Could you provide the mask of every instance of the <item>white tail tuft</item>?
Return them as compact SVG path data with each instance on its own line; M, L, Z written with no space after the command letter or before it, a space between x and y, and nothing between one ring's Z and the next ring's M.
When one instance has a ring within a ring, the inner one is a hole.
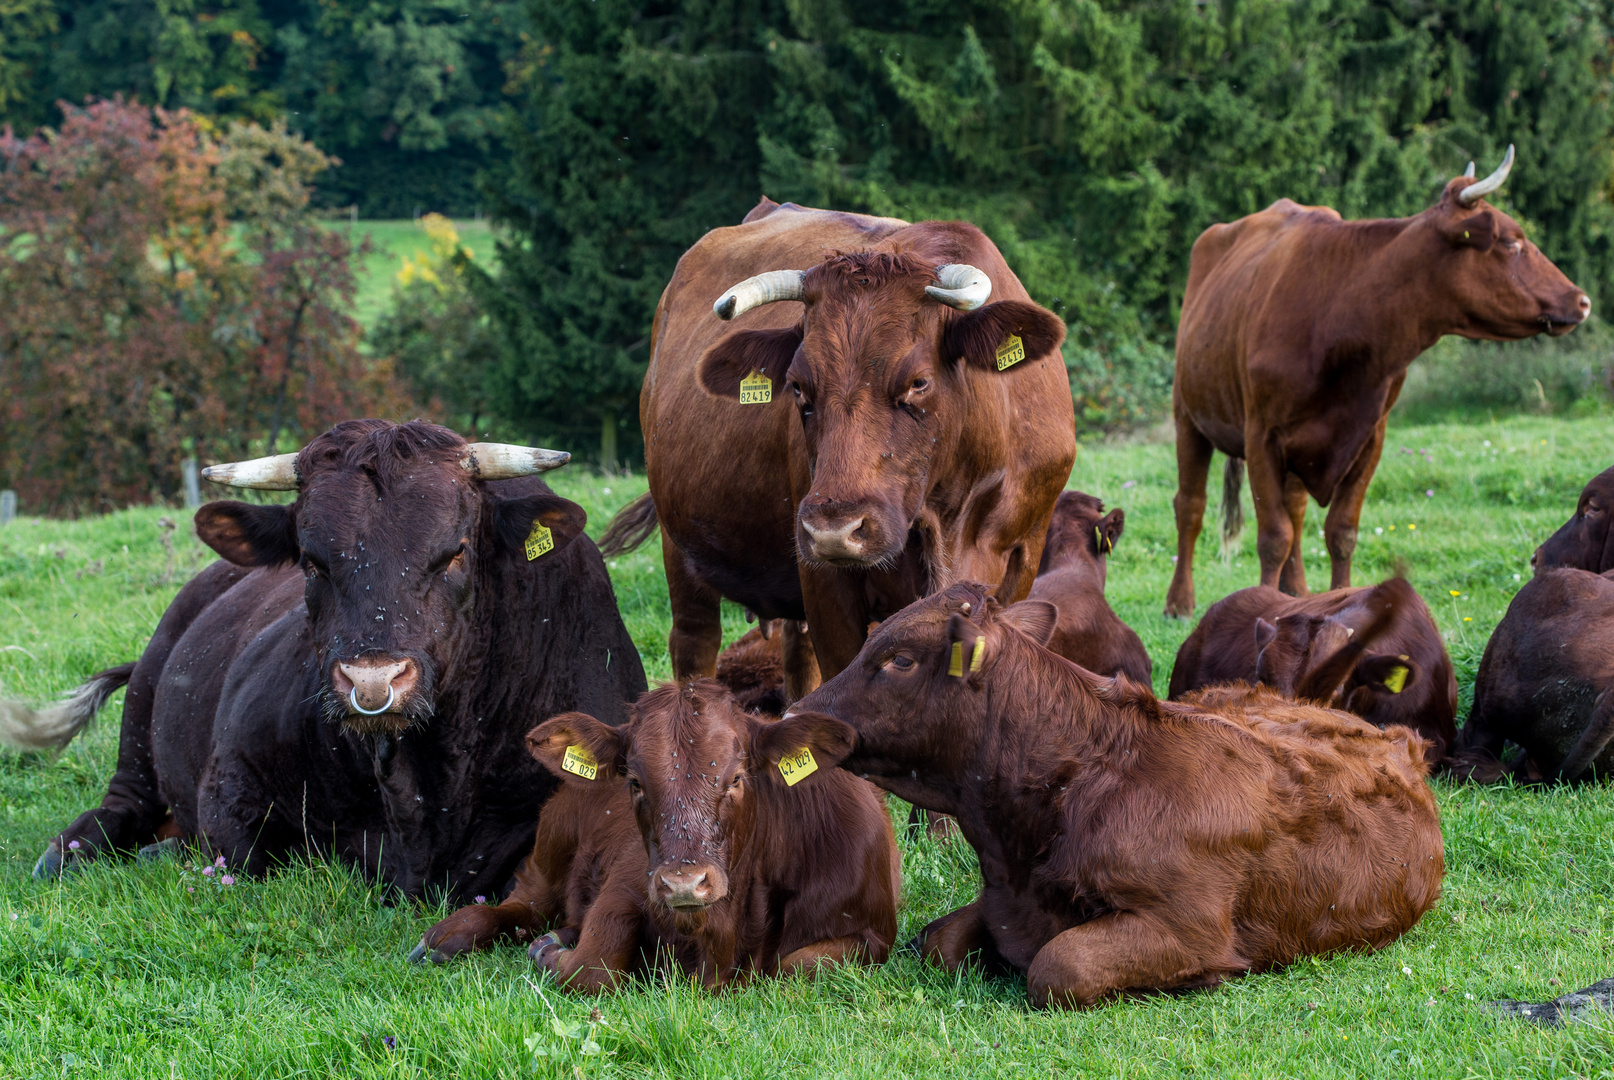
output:
M63 748L87 726L112 694L128 683L135 665L131 662L96 674L72 691L56 704L36 710L20 702L0 701L0 743L20 750L46 750Z

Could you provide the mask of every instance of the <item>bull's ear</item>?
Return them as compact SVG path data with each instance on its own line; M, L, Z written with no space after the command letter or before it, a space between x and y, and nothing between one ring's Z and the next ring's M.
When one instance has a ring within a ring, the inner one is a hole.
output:
M1258 654L1268 646L1277 637L1277 628L1275 624L1263 618L1258 617L1254 629L1254 634L1256 649Z
M1039 600L1024 600L1004 608L998 615L999 621L1025 635L1040 645L1046 646L1052 637L1057 623L1058 612L1055 604Z
M771 381L770 395L777 391L793 358L803 339L803 326L799 323L792 327L782 329L748 330L731 333L709 348L698 363L698 377L701 385L708 393L718 397L739 398L742 380L759 371Z
M1481 212L1444 224L1441 230L1447 241L1457 247L1470 247L1482 252L1489 251L1495 242L1494 219L1491 213Z
M1111 552L1121 536L1124 529L1124 510L1117 508L1096 523L1093 537L1096 553L1100 555L1106 555Z
M227 561L245 567L280 565L296 561L301 554L291 505L256 505L233 501L217 501L206 504L196 511L194 522L198 537Z
M1404 655L1375 654L1361 658L1354 670L1355 679L1376 692L1398 694L1417 681L1419 674L1419 667Z
M822 713L805 712L793 714L772 722L754 722L748 755L753 772L779 771L780 775L798 775L810 765L813 772L830 769L842 761L854 750L857 739L856 730L848 724ZM780 769L781 760L785 762L785 769ZM809 779L810 771L802 779Z
M951 319L944 330L942 352L945 358L957 358L969 365L991 371L1011 369L1024 360L1038 359L1059 348L1066 335L1066 324L1052 313L1037 305L1020 301L999 301ZM1018 349L1011 339L1018 337Z
M610 780L625 774L624 743L619 731L586 714L575 712L556 716L532 729L526 736L527 747L533 757L560 778L574 777L586 781Z
M577 504L545 490L526 495L507 498L493 497L493 524L498 544L503 551L514 554L525 562L560 552L583 532L587 522L586 512Z

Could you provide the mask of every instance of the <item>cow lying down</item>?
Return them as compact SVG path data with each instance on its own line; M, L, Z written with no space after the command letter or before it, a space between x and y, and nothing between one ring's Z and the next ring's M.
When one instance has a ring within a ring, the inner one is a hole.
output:
M558 716L533 729L526 738L531 754L565 783L540 816L534 848L517 873L514 891L499 904L463 907L431 928L410 958L439 961L511 936L524 941L551 926L529 949L534 961L572 991L608 990L665 954L707 988L844 961L879 963L887 959L897 928L901 862L883 800L873 787L831 766L848 750L846 725L814 717L768 722L742 712L731 694L711 679L662 686L641 696L628 723L615 729L579 712Z
M979 855L983 884L977 900L925 927L920 939L925 957L951 970L977 954L986 965L1025 972L1032 1004L1083 1007L1122 991L1206 986L1313 954L1384 946L1409 930L1437 899L1444 867L1441 832L1418 737L1403 727L1381 731L1346 713L1288 701L1263 688L1231 687L1208 691L1192 704L1163 703L1134 683L1095 676L1044 649L1056 617L1049 604L1029 600L1001 609L981 585L961 584L910 606L879 626L853 664L795 705L786 717L824 741L810 744L821 766L832 761L929 810L953 814Z
M1614 468L1610 468L1589 481L1580 495L1575 512L1563 526L1537 548L1530 561L1537 574L1559 567L1571 567L1599 574L1614 568L1614 529L1609 528L1614 516Z
M1522 779L1564 781L1614 774L1614 570L1600 575L1577 569L1556 569L1540 573L1521 588L1488 642L1476 678L1473 707L1452 756L1452 771L1476 780L1495 781L1509 771L1499 760L1505 741L1520 745L1525 753L1512 765Z
M1203 687L1239 681L1267 686L1286 696L1350 711L1378 727L1407 725L1431 742L1430 761L1440 762L1456 735L1457 678L1439 631L1425 603L1403 578L1392 578L1372 587L1346 588L1295 598L1262 585L1238 591L1213 604L1179 650L1168 690L1172 701Z

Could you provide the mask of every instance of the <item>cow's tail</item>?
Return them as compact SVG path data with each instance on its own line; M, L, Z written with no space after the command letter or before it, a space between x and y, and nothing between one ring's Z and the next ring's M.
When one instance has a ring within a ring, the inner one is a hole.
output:
M1222 501L1222 544L1224 555L1236 543L1243 531L1244 519L1241 497L1245 468L1245 460L1238 457L1229 457L1224 471Z
M135 667L134 661L97 673L55 704L35 710L20 702L0 701L0 744L24 750L62 749L87 726L113 693L128 684Z
M646 542L659 525L656 507L650 494L646 494L625 506L615 515L599 543L601 554L612 557L631 552Z

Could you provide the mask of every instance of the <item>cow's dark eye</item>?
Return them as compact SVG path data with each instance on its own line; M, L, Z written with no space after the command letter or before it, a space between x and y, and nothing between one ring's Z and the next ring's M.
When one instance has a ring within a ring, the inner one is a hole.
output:
M1595 518L1601 516L1603 509L1600 505L1594 502L1588 502L1582 516L1589 518Z
M641 783L636 777L627 776L627 783L630 793L637 798L643 794Z
M906 672L914 668L916 661L909 655L903 653L899 653L892 656L888 663L889 666L897 670Z
M733 792L740 790L743 786L746 776L742 773L737 773L731 780L728 786L728 791Z
M921 393L928 389L929 383L928 379L922 378L918 378L910 385L910 391L916 393Z

